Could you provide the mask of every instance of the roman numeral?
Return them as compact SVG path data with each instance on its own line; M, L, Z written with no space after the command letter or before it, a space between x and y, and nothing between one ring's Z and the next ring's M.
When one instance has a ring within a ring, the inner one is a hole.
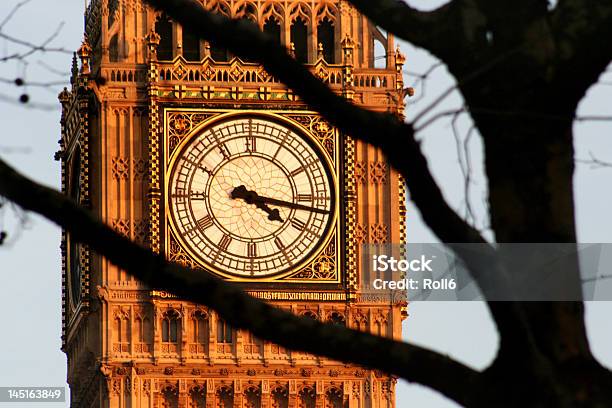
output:
M215 141L218 145L219 150L220 152L227 161L231 155L231 154L228 148L224 143L220 142L220 140L217 134L212 130L211 129L211 133Z
M205 200L207 197L205 193L203 192L201 192L193 191L189 193L189 198L192 200Z
M290 173L290 175L294 177L298 174L306 170L304 166L301 166Z
M313 195L311 194L298 194L297 197L297 201L300 202L309 202L313 201Z
M258 244L250 242L252 243L247 243L247 256L252 258L257 257L257 245Z
M245 141L246 149L247 152L255 152L256 150L256 137L252 136L247 136Z
M210 215L206 215L206 216L197 221L197 223L198 227L202 230L204 230L212 226L213 225L213 221L211 216Z
M276 237L274 240L275 245L280 249L283 250L285 248L285 244L281 241L279 237Z
M281 140L279 144L279 146L277 150L273 156L273 159L276 159L277 156L283 147L286 143L289 136L289 131L288 131L281 136Z
M219 147L220 152L227 161L230 158L231 154L228 148L225 144L220 144Z
M175 193L170 194L171 199L172 198L178 198L183 199L188 198L192 200L205 200L208 196L203 192L192 191L187 193L185 190L179 190L177 189ZM178 200L176 201L183 202L183 200L182 200Z
M232 240L232 238L228 235L224 235L219 243L219 248L224 251L228 248Z
M294 219L291 220L291 225L296 229L299 231L303 231L306 225L303 221L294 218Z

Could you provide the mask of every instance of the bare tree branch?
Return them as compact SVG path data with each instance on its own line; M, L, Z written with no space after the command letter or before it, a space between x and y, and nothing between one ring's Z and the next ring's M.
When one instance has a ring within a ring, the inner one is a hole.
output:
M610 162L604 161L596 157L593 153L594 152L589 152L590 159L576 159L577 164L578 163L584 164L588 164L593 168L608 168L612 167L612 162Z
M65 23L60 23L53 33L45 40L40 44L35 44L9 35L0 31L0 37L19 46L25 47L28 50L21 53L16 52L0 58L0 61L7 61L12 59L23 60L32 55L38 52L46 53L47 52L54 52L63 53L71 55L73 52L61 47L49 47L49 45L59 34Z
M88 211L79 207L67 197L61 193L31 181L0 160L0 194L27 210L37 212L70 232L79 241L84 243L116 265L151 287L170 291L182 299L209 306L214 309L227 321L235 327L249 330L257 336L291 349L305 351L341 361L350 362L386 372L433 388L459 403L465 403L469 397L468 389L478 389L479 373L453 359L423 348L335 325L325 324L306 318L301 318L249 296L236 287L202 270L194 270L166 262L162 257L151 252L117 233L93 217Z
M1 101L16 105L20 105L26 108L31 109L35 109L47 111L52 111L61 109L57 105L53 104L39 103L33 103L29 101L29 96L26 101L25 95L27 98L27 94L22 94L19 98L12 97L4 94L0 94L0 101Z
M58 86L65 86L69 84L65 81L52 81L46 82L30 81L26 81L20 78L13 79L5 78L0 77L0 83L10 84L18 86L27 86L44 88L48 88Z
M0 32L4 27L14 16L19 10L21 8L31 1L32 0L25 0L15 5L14 7L0 23Z

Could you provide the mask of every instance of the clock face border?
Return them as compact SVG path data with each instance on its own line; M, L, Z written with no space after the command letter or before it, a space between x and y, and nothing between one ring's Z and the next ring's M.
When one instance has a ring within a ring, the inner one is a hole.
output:
M332 127L330 131L333 137L322 140L295 117L316 118L323 122L316 112L301 110L216 109L169 107L162 107L163 133L162 172L164 190L161 211L163 245L163 252L168 259L196 268L207 268L219 276L235 282L263 283L318 284L340 284L343 280L342 271L342 227L340 185L340 178L343 166L341 139L338 131ZM330 178L330 187L334 195L333 214L325 235L307 257L290 269L257 278L228 273L211 265L202 266L188 246L182 245L175 234L176 228L169 212L169 185L174 164L179 158L179 154L196 137L207 128L223 122L246 117L254 117L275 122L290 129L312 146L331 171ZM333 271L332 278L316 278L314 274L303 273L307 269L314 270L330 264ZM176 138L177 123L171 123L176 117L190 118L187 128ZM330 152L329 145L330 141L334 145ZM192 120L196 115L198 120Z

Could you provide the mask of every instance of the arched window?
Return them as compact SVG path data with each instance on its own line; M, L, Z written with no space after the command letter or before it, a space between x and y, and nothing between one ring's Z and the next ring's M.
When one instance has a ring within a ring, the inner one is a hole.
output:
M328 318L329 322L336 325L345 326L346 324L344 316L341 313L333 311L335 312L330 313Z
M281 44L281 29L280 22L274 17L269 17L263 27L263 31L272 38L277 41L278 44Z
M206 390L204 386L194 386L189 392L189 408L206 408Z
M160 40L159 44L157 48L157 56L158 60L173 60L173 24L164 14L156 21L155 28L156 33L160 36Z
M305 21L301 17L297 17L291 26L291 43L293 43L295 58L298 62L303 63L307 63L308 61L307 30L307 26Z
M314 320L318 320L317 314L315 312L311 311L307 310L309 311L304 311L301 315L302 317L306 317L311 319Z
M325 61L331 64L335 63L335 50L334 31L334 27L332 23L328 18L325 18L321 21L320 21L317 27L317 37L318 43L322 45L323 51L323 57Z
M386 49L381 40L375 39L373 47L374 54L373 67L377 68L382 69L386 68L387 59Z
M162 319L162 342L176 343L178 342L179 324L179 316L177 312L173 310L166 312Z
M150 319L143 312L136 315L134 319L134 328L133 326L134 334L134 341L137 343L151 343L152 337L152 328Z
M232 343L233 339L233 330L229 324L222 319L220 317L217 322L217 343Z
M362 314L359 313L355 315L354 314L353 318L355 329L359 331L366 331L367 329L367 318Z
M186 29L183 29L182 35L182 39L183 57L188 61L201 61L200 45L200 41L198 36Z
M217 407L222 408L233 408L233 390L228 386L224 385L219 387L216 393L217 399Z
M134 327L135 341L138 342L144 342L144 329L142 319L140 316L136 316L134 320Z
M324 408L342 408L343 404L343 396L342 392L339 388L335 387L330 387L325 394L325 401Z
M243 16L239 18L240 22L246 24L253 24L256 22L250 18L249 19L250 14L244 14ZM254 62L252 59L247 57L243 55L240 55L239 57L242 61L247 62Z
M227 62L229 58L229 53L227 49L223 47L217 46L213 43L211 41L210 46L210 51L211 57L214 61L219 62Z
M288 395L287 388L279 385L273 388L271 392L272 406L274 408L288 408Z
M261 395L260 391L257 387L253 386L249 386L244 392L244 396L246 401L245 408L261 408Z
M109 58L110 62L118 62L119 60L118 38L119 37L116 33L111 39L109 43Z
M177 389L171 386L167 386L161 390L161 402L160 406L163 408L178 408L178 393Z
M299 401L298 408L315 408L316 397L315 390L311 387L303 387L299 394Z
M207 317L204 312L200 311L196 311L193 316L193 342L202 344L206 344L208 341L208 321Z
M116 341L119 342L126 342L127 340L126 326L124 320L121 316L116 316L115 319L115 327Z

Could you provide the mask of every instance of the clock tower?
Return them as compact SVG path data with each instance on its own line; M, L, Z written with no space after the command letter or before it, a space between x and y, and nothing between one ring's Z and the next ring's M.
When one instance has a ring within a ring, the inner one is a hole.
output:
M361 284L366 280L360 257L365 244L403 244L405 236L404 180L390 168L381 152L340 132L256 62L246 60L199 38L140 0L91 0L85 15L85 39L73 62L71 88L61 92L62 116L61 158L63 191L96 214L112 228L174 262L211 271L254 296L298 315L399 339L406 304L363 296ZM228 326L215 312L139 282L64 232L62 239L63 277L63 349L67 355L72 407L154 408L187 407L387 408L395 406L395 379L383 373L287 349ZM403 115L403 57L394 47L393 38L380 31L344 0L199 0L205 8L232 18L248 19L274 38L335 92L365 108Z

